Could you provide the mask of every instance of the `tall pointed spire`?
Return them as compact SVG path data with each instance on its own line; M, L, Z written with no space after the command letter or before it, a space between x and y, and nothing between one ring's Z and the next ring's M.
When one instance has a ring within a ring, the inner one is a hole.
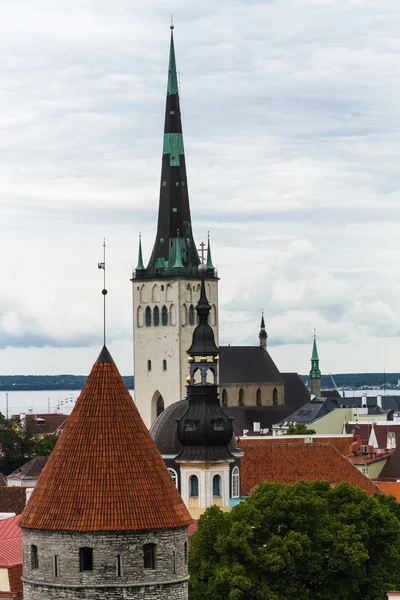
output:
M207 262L206 267L207 265L207 270L214 270L215 268L212 261L211 249L210 240L210 236L208 232L208 237L207 256Z
M311 359L310 382L310 391L312 396L320 397L321 393L321 372L319 368L319 359L316 340L316 334L314 329L314 336L312 354Z
M261 320L259 337L260 343L260 347L262 347L265 351L267 348L267 333L265 329L265 325L264 316L262 312L262 316Z
M182 275L198 275L197 269L199 260L192 232L187 180L180 107L173 33L173 25L171 25L171 34L164 134L157 235L151 257L146 270L150 276L154 274L161 275L170 273L176 262L176 256L179 248L183 270ZM180 231L180 238L176 235Z
M138 260L136 270L137 271L141 271L145 270L145 268L143 264L142 250L141 235L140 233L139 235L139 241Z

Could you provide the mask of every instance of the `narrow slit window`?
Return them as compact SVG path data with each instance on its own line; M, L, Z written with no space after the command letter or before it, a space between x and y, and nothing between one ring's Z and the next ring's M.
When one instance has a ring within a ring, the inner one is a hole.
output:
M167 362L164 358L163 363L163 371L167 371Z
M173 574L176 574L176 552L174 549L173 554Z
M152 365L151 360L148 360L147 363L147 370L149 373L152 369Z
M143 545L143 551L144 569L154 570L155 568L155 544L151 543L150 543Z
M121 555L117 555L116 558L116 575L117 577L121 577L122 575L122 559Z
M58 555L55 555L54 558L54 576L57 577L59 576L59 559Z
M184 544L184 562L186 566L188 563L188 544L186 541Z
M39 565L38 556L38 549L36 545L31 545L31 568L34 569L38 569Z

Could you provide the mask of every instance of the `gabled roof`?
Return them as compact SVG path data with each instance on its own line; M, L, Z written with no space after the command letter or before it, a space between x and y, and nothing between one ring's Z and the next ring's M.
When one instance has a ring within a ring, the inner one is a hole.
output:
M121 531L173 528L187 526L193 521L184 504L115 364L107 350L103 349L89 376L63 431L29 500L22 517L20 527L25 528L66 531Z
M333 398L314 398L287 416L285 420L289 422L305 424L311 423L341 406L340 397L339 399Z
M0 521L0 568L9 567L23 563L22 562L22 533L18 524L21 517L21 514L4 520Z
M353 435L324 434L320 435L296 435L249 437L240 437L240 447L245 453L247 445L252 445L256 444L269 445L296 444L294 445L305 444L330 444L343 456L347 456L350 452L350 446L354 440ZM309 441L311 438L312 442Z
M378 486L385 494L394 496L399 503L400 501L400 482L391 482L379 481L377 482L376 482Z
M25 417L26 427L30 433L35 434L53 434L62 423L67 419L68 415L63 414L59 413L50 413L46 414L26 414ZM22 415L17 414L12 416L20 420Z
M259 346L221 346L220 349L219 375L220 387L229 384L273 383L284 383L284 380L268 352Z
M19 486L0 487L0 513L14 513L19 516L23 511L25 507L26 503L26 490L31 488Z
M378 448L386 448L387 444L387 439L388 433L394 433L397 442L400 446L400 423L394 422L390 422L367 423L363 423L361 422L357 424L358 429L357 433L359 434L363 444L368 444L372 428L374 429L375 434L378 445ZM356 425L350 423L345 424L346 433L352 433Z
M49 457L45 456L46 457L36 457L29 461L19 468L10 474L7 478L8 479L29 480L34 479L39 477L43 469L46 464Z
M345 481L352 485L358 486L370 494L379 492L379 488L356 468L331 445L322 443L304 444L255 444L247 443L243 448L244 454L241 460L241 495L249 495L255 486L259 485L263 481L276 481L282 484L293 484L301 480L311 481L326 480L333 486Z

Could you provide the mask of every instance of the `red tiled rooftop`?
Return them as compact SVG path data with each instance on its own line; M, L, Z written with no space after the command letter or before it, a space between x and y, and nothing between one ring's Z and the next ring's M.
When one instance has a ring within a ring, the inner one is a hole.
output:
M348 455L350 451L350 446L354 439L353 435L350 434L346 435L324 435L320 436L316 435L310 436L301 436L297 435L293 436L273 436L257 437L259 438L240 436L240 444L245 448L246 444L258 444L256 443L265 444L305 444L307 439L312 438L312 443L329 443L335 448L344 456Z
M358 486L370 494L380 492L379 488L367 478L334 448L328 443L315 443L310 444L298 443L285 443L261 444L253 444L249 443L243 444L241 439L240 448L244 453L241 468L241 495L248 495L258 485L263 481L276 481L282 484L293 484L301 480L311 481L320 480L326 480L333 486L345 481L352 485Z
M192 520L172 479L144 423L120 374L107 349L103 349L91 372L60 437L39 479L22 516L20 527L27 528L67 531L100 531L157 529L189 526Z
M0 512L5 513L14 513L19 516L23 511L25 507L26 503L26 490L30 488L19 486L10 486L12 487L4 486L0 486Z
M385 494L394 496L399 503L400 501L400 482L391 482L377 481L376 483L377 485Z
M19 521L22 515L17 515L17 516L6 519L0 521L0 567L9 567L22 564L22 534L19 525Z

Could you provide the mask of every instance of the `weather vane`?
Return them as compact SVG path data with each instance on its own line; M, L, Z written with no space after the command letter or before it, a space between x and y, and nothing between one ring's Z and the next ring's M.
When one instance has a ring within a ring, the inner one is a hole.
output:
M106 243L104 237L103 242L103 262L98 262L98 268L104 270L103 279L103 287L102 292L104 301L103 302L103 326L104 330L103 334L104 340L104 347L106 344L106 297L107 293L106 284Z

